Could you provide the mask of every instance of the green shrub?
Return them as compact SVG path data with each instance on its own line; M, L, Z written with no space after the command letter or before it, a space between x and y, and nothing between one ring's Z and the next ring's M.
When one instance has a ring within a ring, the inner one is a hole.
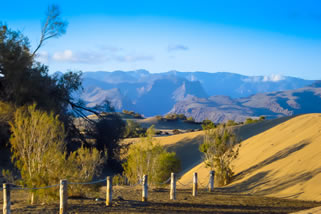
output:
M255 122L256 121L251 118L247 118L244 122L244 124L250 124Z
M204 121L203 119L202 125L201 125L203 130L207 130L215 128L215 124L210 120L206 119Z
M167 114L167 116L166 114L164 118L169 121L177 121L179 118L177 114Z
M239 124L237 123L233 120L229 120L226 122L226 126L234 126Z
M142 119L143 118L141 114L137 113L136 112L133 116L135 117L133 118Z
M112 179L112 185L125 185L127 184L126 180L126 176L119 174L117 174L113 176Z
M140 142L131 145L128 151L128 156L127 160L123 165L125 174L129 180L130 183L136 184L140 180L141 180L144 174L149 175L148 180L151 185L157 185L161 182L165 181L169 177L171 172L177 172L180 168L180 164L177 158L175 153L168 153L162 146L157 143L153 137L155 133L153 126L148 129L146 133L146 137L141 138Z
M180 160L176 157L176 153L174 152L168 153L170 152L164 152L160 154L158 158L158 162L156 172L155 182L157 183L161 183L167 180L170 176L171 172L177 173L178 172L181 170L181 164Z
M239 141L236 136L223 126L220 126L214 129L210 129L206 130L203 143L200 145L199 149L203 154L203 158L205 163L207 167L211 168L211 170L215 170L215 179L216 185L221 186L228 184L231 180L233 173L231 166L231 161L237 158L240 144L236 145Z
M177 129L174 129L173 132L173 134L177 135L175 134L180 134L182 132Z
M139 123L138 123L133 120L127 120L126 123L126 127L124 133L124 138L132 138L139 137L145 133L146 131L146 129L141 127Z
M91 181L94 175L99 175L100 171L100 167L104 160L100 157L104 156L96 149L92 149L81 147L78 150L67 155L64 141L66 137L63 124L59 121L58 116L37 110L35 104L30 106L18 108L14 114L14 120L10 123L12 134L10 140L13 160L21 175L21 179L20 184L29 188L42 187L59 183L59 179L67 179L74 182L84 182ZM58 197L58 192L54 187L50 189L31 190L31 202L35 202L38 200L46 201L54 199ZM70 187L71 194L84 194L85 190L79 186Z
M186 120L188 118L183 114L178 114L178 118L181 120Z
M162 120L164 118L162 116L158 115L154 117L158 120Z

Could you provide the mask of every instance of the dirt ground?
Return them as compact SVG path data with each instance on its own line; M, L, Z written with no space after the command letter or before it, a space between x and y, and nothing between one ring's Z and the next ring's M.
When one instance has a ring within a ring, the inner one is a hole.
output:
M105 187L101 187L101 191L86 198L68 198L68 213L74 214L83 213L221 213L225 214L248 213L289 213L320 206L321 202L303 201L254 196L228 193L223 189L217 189L211 194L204 189L200 189L197 196L193 197L190 190L179 189L177 192L177 199L174 201L169 200L169 190L165 188L163 189L150 189L148 193L148 202L141 202L141 187L113 187L113 204L110 208L105 206ZM49 205L45 204L29 205L27 201L28 196L28 192L15 190L11 193L12 209L12 213L36 214L34 213L50 214L59 212L59 200L55 203ZM1 192L0 203L3 203Z

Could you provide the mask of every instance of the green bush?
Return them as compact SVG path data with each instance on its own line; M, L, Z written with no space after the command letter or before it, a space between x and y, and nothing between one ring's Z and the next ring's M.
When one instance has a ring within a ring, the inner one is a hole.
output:
M181 120L186 120L188 118L183 114L178 114L178 118Z
M200 145L199 149L203 154L203 158L206 165L208 167L212 170L215 170L215 179L216 185L221 186L226 185L230 182L233 175L233 170L232 172L231 164L232 160L236 159L238 155L239 147L240 146L239 141L233 133L232 133L222 125L214 129L209 129L205 131L204 142Z
M180 168L180 163L177 158L175 153L168 153L162 146L157 143L153 137L155 133L153 126L148 129L146 133L146 137L142 137L140 142L131 145L128 151L128 156L127 160L123 165L125 174L129 180L130 183L136 184L140 180L141 180L144 174L149 175L148 180L151 185L157 185L161 182L163 182L169 177L171 172L177 172Z
M207 130L215 128L215 124L210 120L206 119L204 121L203 119L202 125L201 125L203 130Z
M226 126L234 126L239 124L237 123L233 120L229 120L226 122Z
M145 134L146 130L146 129L141 127L139 123L138 123L133 120L127 120L126 123L126 127L124 133L124 138L132 138L139 137L144 134Z
M158 158L158 162L156 172L155 182L157 183L161 183L167 180L170 176L171 172L179 172L181 169L181 164L180 160L176 157L176 153L174 152L168 153L170 152L164 152L160 154Z
M179 118L177 114L167 114L167 116L166 114L164 118L169 121L177 121Z
M250 124L255 122L256 121L251 118L247 118L244 122L244 124Z
M30 106L18 108L14 114L14 119L10 124L12 135L10 139L13 161L20 172L21 176L20 184L29 188L42 187L59 183L59 180L64 178L74 182L84 182L91 181L94 175L99 175L100 171L100 167L104 160L100 157L104 156L96 149L92 149L81 147L78 150L67 155L64 141L66 136L63 124L59 120L57 115L47 113L36 109L36 104ZM32 190L31 195L31 202L35 202L38 200L46 201L54 199L58 197L58 191L53 188L48 189ZM83 194L87 191L78 185L70 188L71 194Z
M177 135L175 134L180 134L182 132L177 129L174 129L173 132L173 134Z
M162 120L164 118L162 116L158 115L154 117L158 120Z

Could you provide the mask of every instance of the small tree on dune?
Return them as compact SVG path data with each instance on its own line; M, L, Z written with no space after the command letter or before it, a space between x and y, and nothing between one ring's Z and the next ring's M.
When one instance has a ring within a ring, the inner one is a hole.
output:
M140 142L131 145L128 151L128 156L127 160L124 164L125 173L131 183L135 183L139 180L141 180L143 175L146 174L150 177L148 179L151 184L156 185L164 181L169 177L171 172L178 172L180 169L180 162L177 158L174 152L170 153L166 151L163 147L156 142L154 138L155 132L153 126L146 131L146 136L141 138Z
M228 184L231 180L233 173L231 166L232 161L237 158L240 144L236 145L239 141L236 136L223 126L220 126L214 129L209 129L205 130L205 134L203 143L201 144L199 149L203 153L204 157L204 161L207 167L208 167L212 170L215 170L215 181L218 186L222 186Z

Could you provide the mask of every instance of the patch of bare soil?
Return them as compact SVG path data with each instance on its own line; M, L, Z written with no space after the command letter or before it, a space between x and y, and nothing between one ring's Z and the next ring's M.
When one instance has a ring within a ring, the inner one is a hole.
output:
M208 192L204 189L200 189L197 196L193 197L190 190L177 190L177 199L173 201L169 199L169 191L167 188L161 189L150 189L148 195L148 202L141 202L141 187L127 187L114 187L113 194L113 204L110 208L105 206L105 187L102 187L100 193L92 193L91 197L83 198L68 198L68 213L83 213L81 214L90 213L220 213L224 214L249 213L289 213L320 206L320 202L305 201L253 196L249 195L233 194L225 193L218 189L211 193ZM12 202L12 213L25 213L36 214L34 213L50 214L59 212L59 200L55 203L49 205L45 204L29 205L27 201L28 192L18 190L12 192L11 198ZM1 193L0 203L3 203Z

